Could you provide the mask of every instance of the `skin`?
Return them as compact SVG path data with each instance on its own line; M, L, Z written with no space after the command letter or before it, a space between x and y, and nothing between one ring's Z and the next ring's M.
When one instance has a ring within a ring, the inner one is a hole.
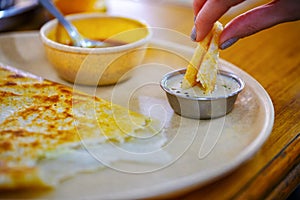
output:
M300 19L300 0L274 0L267 4L257 7L242 14L232 20L225 26L223 31L220 37L220 48L223 49L227 48L237 41L241 38L249 36L260 31L281 23L298 20ZM198 41L202 41L212 28L214 23L232 7L245 1L246 0L194 0L193 4L195 17L195 25L191 36L193 40Z

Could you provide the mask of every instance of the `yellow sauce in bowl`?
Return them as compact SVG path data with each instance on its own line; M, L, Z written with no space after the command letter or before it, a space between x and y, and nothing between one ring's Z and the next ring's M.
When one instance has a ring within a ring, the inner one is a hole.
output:
M107 17L92 17L84 18L84 17L76 19L74 17L70 20L72 23L84 37L94 40L111 41L116 41L112 43L118 44L117 46L131 43L135 42L144 38L149 34L148 30L145 25L135 20L127 18L121 17L113 17L109 16ZM64 45L72 45L72 41L62 25L58 24L59 25L52 30L46 35L49 39ZM116 46L115 44L111 46Z

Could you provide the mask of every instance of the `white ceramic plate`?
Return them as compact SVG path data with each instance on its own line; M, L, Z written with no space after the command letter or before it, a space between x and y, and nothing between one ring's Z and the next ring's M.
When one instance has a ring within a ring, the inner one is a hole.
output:
M161 40L154 40L150 46L153 53L151 59L146 60L144 64L135 69L130 79L117 85L97 88L85 87L77 87L87 92L91 92L103 98L128 107L136 111L158 118L166 129L166 133L168 137L168 143L164 148L173 158L168 164L147 172L143 171L136 173L132 171L123 172L122 165L113 168L108 168L92 173L81 174L64 181L54 191L28 192L19 192L15 194L5 194L11 198L21 198L28 197L35 198L60 199L64 198L73 199L124 198L122 199L143 198L174 194L191 190L221 177L235 169L254 155L268 137L273 127L274 115L273 105L267 93L261 85L249 75L237 67L225 61L221 61L221 68L234 73L241 77L246 83L245 89L239 96L232 112L224 117L212 120L193 120L180 117L174 113L168 104L164 93L159 86L159 82L164 74L176 68L182 68L182 63L186 62L193 52L193 48ZM66 84L72 85L60 79L45 58L43 48L37 32L11 33L0 36L0 62L35 74L51 80ZM164 53L174 55L174 59L164 59ZM176 66L177 59L183 62ZM136 169L144 169L141 164Z

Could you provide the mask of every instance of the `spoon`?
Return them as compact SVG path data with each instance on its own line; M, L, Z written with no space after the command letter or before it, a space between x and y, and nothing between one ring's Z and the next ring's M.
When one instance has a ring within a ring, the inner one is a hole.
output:
M57 8L56 8L50 0L39 0L39 1L51 14L55 16L64 27L67 32L69 35L72 41L73 45L74 46L86 48L103 47L111 46L109 43L92 40L85 38L79 33L75 26L74 26L68 21L67 21Z

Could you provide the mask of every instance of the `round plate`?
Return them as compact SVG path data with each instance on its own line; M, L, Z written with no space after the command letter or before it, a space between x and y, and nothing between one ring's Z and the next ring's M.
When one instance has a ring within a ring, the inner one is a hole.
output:
M246 86L239 96L232 112L221 118L210 120L194 120L180 117L173 112L167 101L165 94L160 88L159 83L164 74L175 69L174 65L168 65L168 61L173 61L179 58L185 60L178 55L191 55L193 48L174 44L161 40L153 40L150 46L150 51L144 63L132 71L131 78L119 84L112 86L94 88L81 86L76 87L84 91L94 93L102 98L128 107L133 110L158 118L165 129L168 141L164 148L172 158L168 163L158 167L156 170L140 173L122 170L122 165L118 165L92 173L79 174L62 182L53 191L39 192L27 192L21 191L17 193L6 194L8 198L21 198L28 197L45 198L49 199L54 198L58 199L65 198L71 199L84 198L104 199L108 198L117 199L130 199L154 197L165 195L172 195L188 191L222 177L235 169L254 155L259 149L268 137L272 129L274 120L274 108L269 96L262 86L246 72L228 62L221 60L220 66L223 70L232 72L244 80ZM44 56L43 47L37 32L23 33L8 34L0 36L0 61L5 64L22 69L51 80L66 84L70 84L59 78ZM126 163L141 170L145 164ZM182 68L181 64L178 68Z

